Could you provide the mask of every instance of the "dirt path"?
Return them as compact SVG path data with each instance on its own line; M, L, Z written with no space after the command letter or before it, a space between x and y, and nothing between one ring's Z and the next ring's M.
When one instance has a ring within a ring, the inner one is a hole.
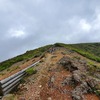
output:
M25 78L25 83L21 84L18 86L18 90L15 94L15 98L17 98L17 100L72 100L71 92L74 88L73 86L65 85L64 87L62 83L66 77L69 77L72 73L64 69L63 67L59 66L58 62L63 56L67 56L71 57L74 55L67 52L67 54L65 49L60 49L52 53L46 53L44 58L42 60L38 65L34 67L38 72L34 75L28 76L30 77ZM88 94L86 95L85 96L85 100L99 100L99 99L96 95Z

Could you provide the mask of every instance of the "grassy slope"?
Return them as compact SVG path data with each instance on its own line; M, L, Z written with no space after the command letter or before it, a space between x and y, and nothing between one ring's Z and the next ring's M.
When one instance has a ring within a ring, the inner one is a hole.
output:
M91 43L77 44L69 44L57 43L53 45L57 46L62 46L66 48L68 48L86 57L90 59L95 61L100 62L100 43ZM0 64L0 71L4 70L4 69L8 68L15 63L25 60L39 56L48 49L52 46L52 45L48 45L34 50L27 51L27 52L23 54L13 58L5 61L1 63Z
M95 61L100 62L100 43L91 43L77 44L67 44L59 43L54 44L57 46L62 46L66 48L70 48L71 50L75 51L80 54L90 59Z
M41 55L42 55L43 51L44 52L52 46L53 45L48 45L37 49L28 51L25 53L16 57L12 58L0 63L0 71L4 70L8 68L15 63L25 60L27 60L31 58L37 57Z

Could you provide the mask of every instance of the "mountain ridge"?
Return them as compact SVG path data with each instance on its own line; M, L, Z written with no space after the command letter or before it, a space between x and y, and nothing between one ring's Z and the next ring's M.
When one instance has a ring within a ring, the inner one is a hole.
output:
M99 100L100 98L100 64L98 59L97 61L97 57L99 58L99 56L97 56L97 52L95 54L95 49L99 49L99 45L97 44L85 44L81 45L81 46L77 44L75 45L59 43L55 43L57 44L47 46L34 50L26 52L26 54L21 56L21 57L25 57L24 60L14 63L12 66L6 67L6 69L1 71L0 76L1 79L5 78L13 74L39 60L40 60L39 64L35 66L27 71L27 76L21 80L21 82L16 89L18 89L13 91L12 91L10 96L8 97L7 98L11 98L7 100L10 100L13 96L13 100L21 100L22 98L28 100L29 98L32 100L36 100L34 99L40 100L38 99L45 100L93 100ZM92 45L93 49L90 53L89 51ZM96 45L97 48L93 48L96 47L93 45ZM5 95L4 98L5 98L7 97Z

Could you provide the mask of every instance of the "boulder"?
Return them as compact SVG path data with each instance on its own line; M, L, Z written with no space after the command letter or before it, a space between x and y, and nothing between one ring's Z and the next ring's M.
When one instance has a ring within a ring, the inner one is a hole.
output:
M72 84L72 76L70 74L69 76L65 78L61 84L63 85L61 86L70 85Z
M100 85L100 80L97 79L90 76L89 75L86 79L86 81L89 87L90 86L92 88L96 87L99 83Z
M76 70L72 72L73 80L80 83L80 82L84 81L85 78L86 80L86 75L82 72L80 70Z
M73 100L84 100L84 94L88 93L88 92L91 88L87 86L89 85L85 82L83 82L83 83L76 87L72 92L72 96Z
M48 86L49 88L53 88L54 87L55 77L56 76L51 76L49 82L48 81Z
M77 66L74 65L72 60L68 57L62 57L64 58L60 59L59 63L63 66L65 66L63 67L67 69L71 72L75 70L78 70Z
M100 73L94 73L94 76L98 78L99 80L100 78Z

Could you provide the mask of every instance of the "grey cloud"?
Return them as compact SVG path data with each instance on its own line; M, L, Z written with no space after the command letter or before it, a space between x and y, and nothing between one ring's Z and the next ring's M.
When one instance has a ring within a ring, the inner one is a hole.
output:
M44 45L53 43L57 42L72 43L91 42L100 42L99 37L100 39L100 33L99 35L100 30L99 27L97 29L97 25L99 26L100 22L98 17L100 13L100 9L99 4L100 6L100 0L73 0L19 0L0 0L0 37L1 35L0 44L0 61L2 61L20 54L25 52L27 50L33 49Z

